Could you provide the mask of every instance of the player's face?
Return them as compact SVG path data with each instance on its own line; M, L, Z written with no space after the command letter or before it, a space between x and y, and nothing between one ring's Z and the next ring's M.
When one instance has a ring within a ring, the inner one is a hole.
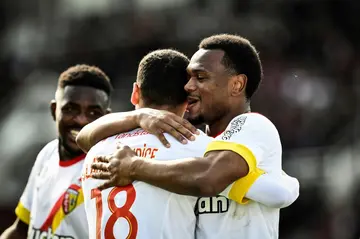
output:
M187 69L190 76L190 81L185 85L185 89L188 93L188 120L194 124L204 123L211 124L215 122L226 114L229 108L228 81L229 76L224 65L221 63L224 53L222 50L211 50L199 49L192 57Z
M91 87L79 86L66 86L62 92L57 97L56 102L52 102L51 108L52 110L52 114L56 122L59 140L62 148L70 155L77 155L82 153L75 141L78 132L87 124L109 112L107 107L109 102L108 95L103 91Z

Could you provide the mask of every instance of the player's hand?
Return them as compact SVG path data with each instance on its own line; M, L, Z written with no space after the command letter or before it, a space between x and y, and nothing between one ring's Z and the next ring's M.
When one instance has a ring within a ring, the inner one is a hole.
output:
M139 114L137 118L138 124L140 127L152 134L156 135L165 147L170 147L169 143L164 136L165 132L171 135L183 144L187 144L187 139L192 141L196 139L193 134L199 134L199 131L187 120L180 117L173 113L167 111L145 108L139 110Z
M107 156L100 156L96 157L97 163L93 163L91 166L92 168L98 171L92 175L93 178L107 180L103 184L98 187L101 190L111 187L120 186L125 186L131 184L133 181L130 176L132 172L131 173L131 169L132 163L136 154L130 147L123 145L119 145L117 150L114 154Z

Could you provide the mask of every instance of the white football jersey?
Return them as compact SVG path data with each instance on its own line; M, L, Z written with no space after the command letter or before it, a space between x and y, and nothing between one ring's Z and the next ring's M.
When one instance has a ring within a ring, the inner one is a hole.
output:
M88 238L88 228L87 223L84 219L86 218L83 202L83 195L80 178L85 154L68 161L59 161L58 140L53 140L44 147L38 155L30 175L28 182L15 211L19 219L29 225L28 238L31 239L49 238L68 239L79 239Z
M100 192L97 187L105 181L92 179L91 175L95 171L91 169L91 165L94 161L94 157L100 155L108 155L116 151L117 143L120 142L134 149L137 154L150 160L171 160L181 158L202 156L207 145L213 139L202 133L198 136L196 140L184 145L180 143L170 136L165 134L166 138L171 143L171 148L165 148L155 136L148 133L142 129L137 129L132 131L116 135L108 138L100 142L91 149L86 157L82 175L82 185L84 192L85 208L89 225L91 239L115 238L142 239L180 239L195 238L195 233L196 217L194 211L197 199L196 197L179 195L150 185L144 182L136 181L130 185L125 187L116 187L107 189Z
M279 214L279 208L271 208L254 201L249 201L246 197L250 187L255 186L254 182L262 175L266 175L270 174L281 179L288 177L282 173L282 147L279 135L275 126L265 117L259 114L253 113L246 113L235 117L229 124L226 130L208 145L206 152L217 150L230 150L242 156L247 162L249 166L249 174L228 186L226 190L221 194L227 197L222 196L207 198L200 198L197 204L197 213L199 217L197 232L197 238L202 239L216 239L220 238L233 239L273 239L278 238ZM289 181L298 188L298 181L292 182L290 178ZM239 204L227 198L230 198L242 204ZM294 200L298 198L296 194Z

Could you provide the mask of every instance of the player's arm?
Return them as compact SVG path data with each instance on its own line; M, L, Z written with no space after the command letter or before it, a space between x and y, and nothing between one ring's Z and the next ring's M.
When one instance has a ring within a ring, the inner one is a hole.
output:
M283 208L292 204L299 197L299 183L297 179L286 175L277 175L274 173L263 174L262 170L256 167L255 162L249 155L244 157L240 156L234 148L234 151L212 151L208 153L203 157L197 158L181 159L173 161L151 161L135 156L134 162L132 179L146 182L170 191L181 194L197 196L210 196L223 195L241 204L245 204L250 200L261 203L269 207L278 208ZM247 153L242 152L244 156Z
M93 168L113 173L99 173L97 178L110 179L100 189L104 189L111 186L124 186L122 179L119 175L124 175L130 172L129 177L133 180L139 180L179 194L198 196L215 196L219 194L223 195L241 204L247 203L250 199L270 207L282 208L289 205L297 199L299 192L299 184L297 180L288 176L279 176L274 173L262 174L262 170L257 168L252 157L245 152L242 152L245 158L236 153L240 149L211 151L203 157L182 159L167 161L162 161L150 160L137 156L130 148L125 146L114 155L106 158L102 157L102 161L107 163L95 163Z
M0 237L0 239L25 238L27 237L28 226L30 222L30 214L33 197L33 193L35 189L35 185L36 177L40 171L42 167L42 160L45 158L44 155L47 145L43 150L41 150L37 157L33 167L32 168L27 184L25 188L18 204L15 210L15 213L17 217L15 221L12 226L5 230Z
M287 207L293 203L297 199L299 195L299 182L296 178L288 176L284 172L281 176L268 173L260 176L253 184L246 193L242 201L238 203L244 204L251 200L265 205L269 207L276 208L282 208ZM222 192L219 194L224 196L229 197L229 193L233 185L232 183Z
M76 138L76 142L81 149L85 152L89 152L90 148L103 139L109 137L118 133L129 131L138 127L136 120L136 111L131 111L129 112L115 113L111 113L103 116L92 122L83 127Z
M214 143L213 149L225 149L231 147L235 144L245 148L238 153L246 157L248 165L252 163L254 167L253 174L249 173L246 177L237 180L226 188L221 194L241 204L244 204L251 200L261 203L269 207L278 208L282 208L290 205L298 198L299 192L299 183L297 179L288 176L282 171L281 164L281 160L282 148L279 135L274 125L269 120L262 116L257 114L248 114L237 117L233 120L225 133L217 140L221 140Z
M246 194L254 182L269 168L271 172L271 167L266 167L261 170L258 166L263 164L266 148L262 147L264 137L269 138L268 128L263 123L263 116L253 115L241 115L232 120L228 126L225 132L209 144L203 157L165 162L157 162L135 157L132 178L136 180L144 181L177 193L198 196L215 196L223 191L231 184L227 197L242 204ZM281 170L281 164L279 164L279 173Z
M253 168L248 166L245 159L241 156L231 151L214 151L206 154L205 157L191 158L167 161L146 160L140 157L134 156L132 165L131 176L132 179L146 182L155 186L180 194L196 196L216 196L226 188L230 184L236 180L245 176L252 172Z
M83 128L77 136L76 141L79 146L84 152L88 152L90 148L103 139L119 133L126 132L134 129L140 127L157 136L165 146L170 146L163 134L165 132L170 134L181 142L186 143L185 139L194 140L192 133L197 133L197 129L186 120L170 112L152 109L143 108L143 109L119 113L110 113L90 123Z
M141 158L136 156L134 152L127 147L125 147L107 160L107 164L95 164L93 168L105 171L108 173L99 174L97 178L107 179L111 179L101 188L105 188L112 185L121 185L122 177L130 171L130 179L143 181L176 193L197 196L214 196L220 193L230 184L227 197L240 203L244 203L246 194L254 183L264 172L281 174L281 159L279 156L277 161L271 162L264 157L265 153L273 145L268 145L268 142L277 142L276 146L281 152L281 145L279 137L275 127L261 116L246 116L250 118L245 122L246 117L241 116L236 118L232 121L220 140L211 142L204 157L197 158L181 159L173 161L154 161ZM259 187L255 183L255 189ZM254 190L261 193L261 190Z
M286 175L278 174L274 172L263 174L264 171L257 167L255 158L249 150L240 145L235 144L232 146L222 146L230 149L226 151L212 151L208 153L202 158L185 159L176 161L163 162L146 160L136 157L134 161L135 162L133 179L144 181L159 187L182 194L188 194L196 196L210 196L223 195L241 204L245 204L250 200L261 203L269 207L278 208L283 208L292 204L299 197L299 183L297 179Z
M124 186L123 181L128 181L127 179L143 181L153 185L175 193L196 196L215 196L221 192L234 181L247 175L261 174L254 166L253 157L247 158L248 154L243 154L239 150L246 149L236 144L211 142L204 157L200 157L174 160L165 161L149 160L145 158L139 157L129 147L124 146L120 149L110 156L100 157L96 158L100 162L92 164L92 168L101 171L93 174L93 178L104 179L110 179L98 188L103 189L113 186ZM225 145L229 147L218 148ZM247 190L244 188L244 195ZM251 162L250 166L247 161Z
M25 223L18 218L17 218L14 223L1 234L0 239L22 239L27 237L28 228L28 224Z

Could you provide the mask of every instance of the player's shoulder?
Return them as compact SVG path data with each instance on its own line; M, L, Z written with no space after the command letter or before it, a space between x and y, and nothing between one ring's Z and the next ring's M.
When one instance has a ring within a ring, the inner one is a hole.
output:
M262 130L266 129L273 130L277 131L276 127L272 121L270 119L263 115L259 113L252 112L248 112L248 113L241 114L232 119L232 120L229 125L229 126L238 128L243 126L244 125Z
M196 139L195 141L191 141L191 142L196 143L207 143L213 140L213 138L208 136L208 135L201 130L197 130L199 131L199 134L198 135L194 135Z
M241 114L233 118L222 135L221 136L222 140L227 140L231 138L233 134L241 133L241 136L245 134L252 138L258 138L263 140L268 139L274 139L280 137L278 132L275 126L271 121L271 120L264 116L258 113L254 113L250 112L252 113L247 113Z
M184 145L190 146L191 144L191 146L204 143L210 141L212 138L206 135L203 131L199 130L199 134L194 134L192 135L196 138L195 139L194 141L189 141L189 143ZM179 141L169 134L167 133L164 134L164 135L169 142L172 143L172 142L178 144L182 144Z
M58 139L54 139L45 145L40 151L37 156L35 164L39 164L45 161L50 159L53 155L54 154L58 154L58 146L59 142Z
M248 113L239 114L231 120L232 125L233 124L237 123L238 124L253 123L251 122L257 123L268 124L273 125L273 124L270 119L269 119L265 116L259 113L252 112L248 112Z
M119 140L123 142L136 142L140 140L140 139L143 140L151 139L151 138L155 137L148 132L141 128L137 128L130 131L121 133L113 136L106 139L106 141L119 141Z
M170 135L166 134L165 135L166 138L171 145L171 148L176 148L176 150L180 153L184 154L183 157L195 156L202 155L205 150L207 146L213 139L205 134L203 131L199 130L200 131L199 135L194 135L196 140L192 141L188 141L186 145L181 143L176 139Z
M55 139L51 141L44 146L39 153L39 155L47 155L55 153L57 153L58 147L59 142L58 139Z

